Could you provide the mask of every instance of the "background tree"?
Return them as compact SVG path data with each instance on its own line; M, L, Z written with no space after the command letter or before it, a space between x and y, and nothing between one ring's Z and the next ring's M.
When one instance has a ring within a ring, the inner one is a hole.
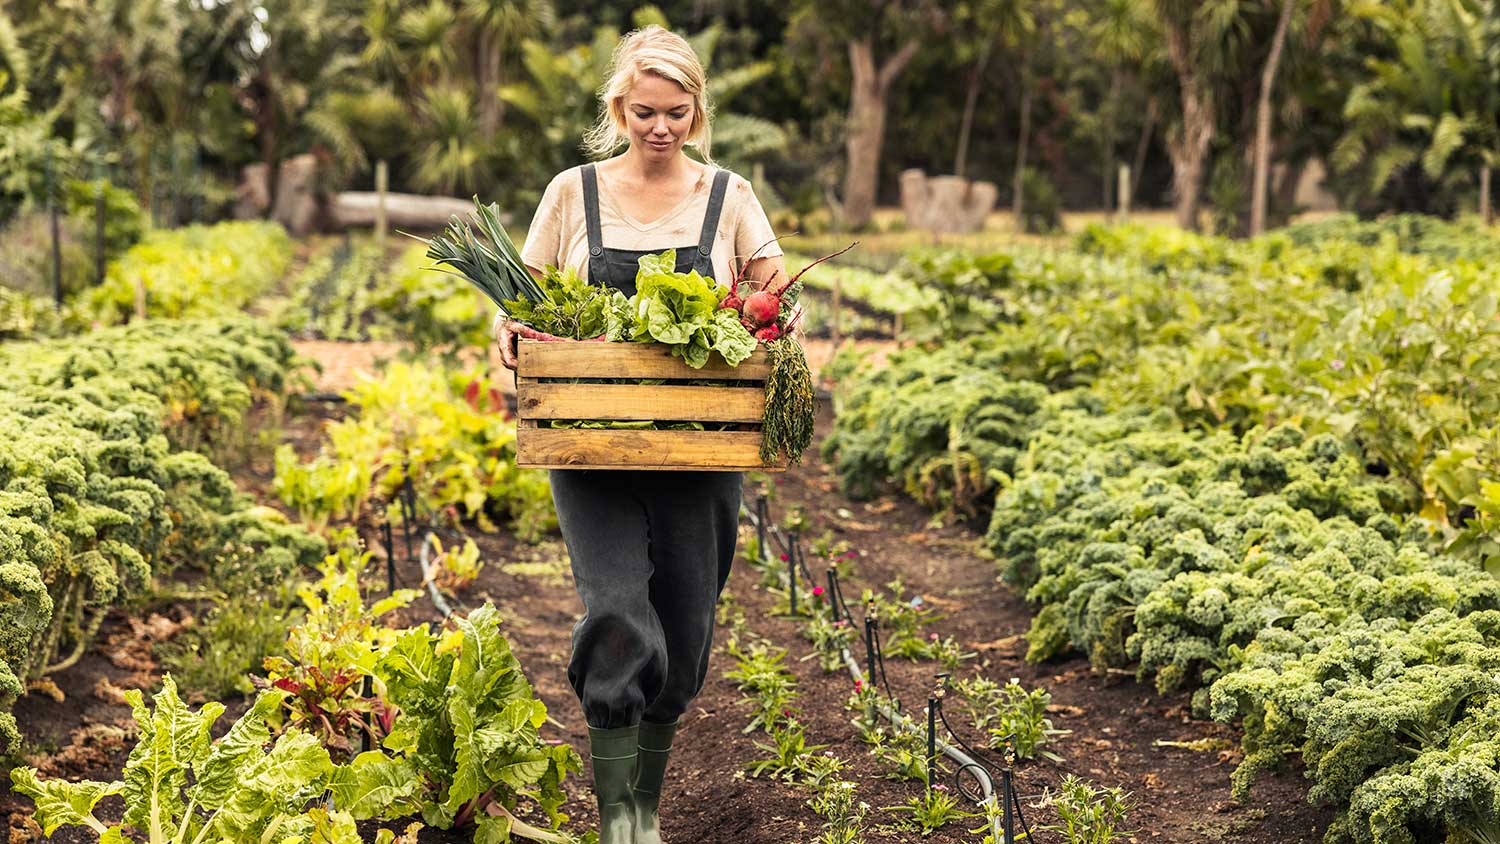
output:
M843 225L857 229L868 225L873 215L887 118L887 103L892 86L923 44L923 33L937 29L942 19L938 4L927 0L834 0L798 0L792 26L811 28L848 53L850 76L850 94L845 130L846 166L841 213Z

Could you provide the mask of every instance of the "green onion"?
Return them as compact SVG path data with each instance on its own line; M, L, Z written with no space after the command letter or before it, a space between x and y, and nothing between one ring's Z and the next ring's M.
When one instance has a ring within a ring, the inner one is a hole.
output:
M504 311L504 302L520 299L544 303L546 297L524 264L517 249L499 220L499 210L496 204L482 205L475 195L474 200L479 231L477 236L468 223L457 215L452 216L443 234L429 239L417 238L428 245L427 257L439 264L446 264L453 270L439 270L462 278L474 285Z

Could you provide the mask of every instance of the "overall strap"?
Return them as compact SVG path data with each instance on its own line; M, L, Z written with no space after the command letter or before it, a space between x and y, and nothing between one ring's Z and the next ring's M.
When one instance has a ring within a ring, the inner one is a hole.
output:
M589 255L588 275L591 282L597 284L606 284L607 267L602 240L598 183L594 164L590 163L581 167L584 207Z
M716 171L700 236L696 264L702 265L711 274L710 256L720 218L730 174L728 170L720 168Z

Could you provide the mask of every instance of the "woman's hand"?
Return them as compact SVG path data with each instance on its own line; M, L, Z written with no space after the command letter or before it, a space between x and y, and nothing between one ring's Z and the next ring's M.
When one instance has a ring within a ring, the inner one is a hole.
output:
M509 319L502 311L496 315L492 325L492 333L500 348L502 363L506 368L515 371L518 366L517 344L519 323Z

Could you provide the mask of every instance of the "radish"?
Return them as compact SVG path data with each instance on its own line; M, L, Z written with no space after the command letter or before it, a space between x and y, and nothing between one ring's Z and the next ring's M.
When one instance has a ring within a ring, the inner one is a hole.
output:
M748 260L741 269L741 273L733 281L730 292L721 303L721 308L738 306L742 316L741 322L759 338L758 330L767 327L777 327L776 337L786 333L777 323L781 310L783 295L810 269L820 263L842 254L857 245L857 241L844 249L816 260L782 283L778 283L775 273L763 289L752 294L740 301L738 293L744 270L749 264Z

